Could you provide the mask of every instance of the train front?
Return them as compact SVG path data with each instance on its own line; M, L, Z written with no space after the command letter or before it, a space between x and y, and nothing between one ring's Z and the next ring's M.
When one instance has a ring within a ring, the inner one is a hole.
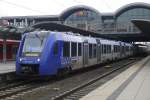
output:
M45 45L46 40L48 36L48 33L46 32L31 32L29 33L25 33L22 38L21 44L20 44L17 56L16 63L16 74L19 75L26 76L31 75L29 76L34 75L32 76L36 75L36 77L39 73L39 67L41 59L42 51Z

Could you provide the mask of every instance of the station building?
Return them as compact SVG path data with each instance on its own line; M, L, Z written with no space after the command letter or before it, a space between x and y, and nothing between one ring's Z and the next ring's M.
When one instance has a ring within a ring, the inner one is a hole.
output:
M77 6L74 6L69 8L64 11L59 15L52 15L34 16L18 16L6 17L2 17L0 20L0 22L7 22L9 26L11 26L21 28L25 28L41 22L45 22L49 21L55 23L57 23L73 27L89 31L95 32L101 34L126 34L126 33L130 34L141 33L141 32L131 21L136 19L136 20L140 19L145 20L150 20L150 4L142 3L131 3L120 8L114 12L110 13L101 13L97 10L93 8L86 6L81 5Z
M7 20L9 24L9 25L17 27L27 27L40 22L46 21L50 21L56 23L58 23L70 26L77 28L81 28L81 29L93 31L97 32L101 34L108 33L112 33L116 32L121 33L136 33L140 32L136 26L131 22L134 19L139 19L150 20L150 4L142 3L131 3L120 8L114 12L110 13L101 13L97 10L93 8L86 6L81 5L77 6L74 6L69 8L64 11L59 15L55 15L37 16L25 16L7 17L2 17L1 20Z

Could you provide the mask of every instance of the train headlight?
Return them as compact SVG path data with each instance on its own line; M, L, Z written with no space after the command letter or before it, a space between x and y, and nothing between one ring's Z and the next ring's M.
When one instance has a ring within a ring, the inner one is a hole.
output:
M40 60L38 57L37 61L39 62Z
M19 61L22 61L22 58L20 58Z

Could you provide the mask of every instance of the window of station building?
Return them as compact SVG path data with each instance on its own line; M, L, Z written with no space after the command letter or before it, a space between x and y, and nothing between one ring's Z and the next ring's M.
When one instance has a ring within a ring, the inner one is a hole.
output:
M71 55L72 57L77 56L77 43L73 42L71 44Z
M78 56L81 56L82 49L81 48L81 43L78 43Z
M92 44L89 44L89 58L92 58Z
M54 44L53 51L54 55L57 55L58 53L58 42L55 42Z
M93 47L93 58L96 58L96 44L94 44Z
M136 32L134 31L139 32L139 29L135 27L136 26L131 23L131 19L150 19L150 15L149 17L150 13L150 10L146 8L140 8L142 7L138 8L135 8L128 10L124 12L120 15L118 16L117 21L117 30L121 30L124 29L123 32L126 28L128 30L126 31Z
M70 42L64 42L63 45L63 56L66 57L70 57Z
M89 27L92 26L93 26L93 23L91 22L94 22L94 26L95 24L97 27L101 26L101 22L102 22L100 15L93 11L87 10L79 10L81 11L77 11L73 13L73 14L66 18L65 22L64 23L69 25L70 26L77 27L78 24L78 28L80 24L82 27L80 27L84 29L86 28L82 26L85 26L82 24L85 24L89 26ZM97 29L99 28L95 29L95 30L99 30ZM89 30L91 29L90 27Z

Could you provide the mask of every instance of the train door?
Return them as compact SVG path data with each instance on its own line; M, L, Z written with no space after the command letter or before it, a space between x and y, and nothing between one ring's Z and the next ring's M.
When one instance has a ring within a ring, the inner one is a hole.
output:
M83 64L85 67L88 63L88 49L89 51L88 46L88 41L84 41L83 44Z
M120 59L123 55L123 54L122 50L123 52L122 48L123 50L123 46L120 41Z
M120 45L121 49L121 51L120 49L121 53L120 56L123 57L125 57L125 43L121 43L121 47Z
M111 60L115 59L114 58L113 45L114 44L110 44L110 48Z
M96 39L97 43L97 62L99 63L101 60L101 44L99 39Z

